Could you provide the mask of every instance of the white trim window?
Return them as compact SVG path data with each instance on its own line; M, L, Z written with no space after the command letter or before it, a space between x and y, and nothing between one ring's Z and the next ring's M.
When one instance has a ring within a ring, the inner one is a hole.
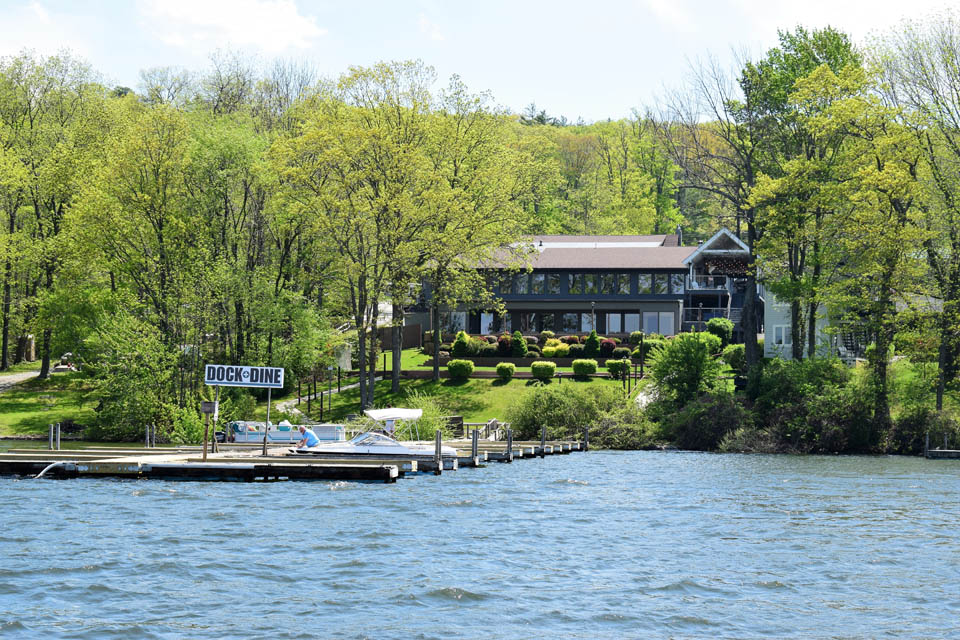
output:
M792 334L790 325L775 325L773 328L774 345L792 345Z

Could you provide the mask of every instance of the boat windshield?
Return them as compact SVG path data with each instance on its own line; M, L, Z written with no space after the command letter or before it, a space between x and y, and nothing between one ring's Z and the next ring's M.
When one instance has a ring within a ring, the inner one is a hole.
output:
M373 446L399 446L397 442L391 438L382 434L369 432L367 433L363 433L355 437L350 441L352 445Z

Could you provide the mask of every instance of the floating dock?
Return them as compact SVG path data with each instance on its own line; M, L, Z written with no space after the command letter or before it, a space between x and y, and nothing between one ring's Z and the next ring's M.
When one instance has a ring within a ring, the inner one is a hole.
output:
M488 462L505 462L585 450L585 444L577 441L493 441L473 439L449 441L441 444L457 449L457 456L417 455L398 457L382 455L345 456L336 454L306 455L291 454L289 446L269 448L266 456L262 455L262 446L220 445L218 453L208 453L205 460L201 448L196 446L136 448L93 447L73 450L47 450L14 448L0 454L0 475L40 476L58 478L100 477L220 481L345 480L393 483L410 473L440 473L466 467L481 467Z

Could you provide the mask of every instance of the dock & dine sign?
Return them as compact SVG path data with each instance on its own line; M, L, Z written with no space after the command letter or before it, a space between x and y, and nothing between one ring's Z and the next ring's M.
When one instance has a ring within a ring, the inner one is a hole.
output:
M213 386L233 386L244 387L283 388L284 368L280 367L238 366L233 365L207 364L205 368L205 384Z

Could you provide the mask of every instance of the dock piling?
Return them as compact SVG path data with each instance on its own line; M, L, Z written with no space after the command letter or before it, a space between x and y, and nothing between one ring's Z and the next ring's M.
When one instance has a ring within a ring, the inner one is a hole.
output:
M60 451L61 447L61 423L56 423L56 450Z
M546 425L543 425L541 431L540 455L541 459L545 457L546 441Z
M48 446L48 450L53 450L54 446L54 424L49 424Z
M442 452L442 432L438 429L435 433L435 444L434 461L436 466L435 475L441 475L443 467Z
M471 438L472 438L471 447L471 457L475 460L478 456L478 449L479 431L473 428Z
M584 449L583 447L584 452L589 451L589 426L585 426L584 429Z
M507 448L506 452L507 462L513 462L513 436L512 429L507 428L506 432L507 442Z

